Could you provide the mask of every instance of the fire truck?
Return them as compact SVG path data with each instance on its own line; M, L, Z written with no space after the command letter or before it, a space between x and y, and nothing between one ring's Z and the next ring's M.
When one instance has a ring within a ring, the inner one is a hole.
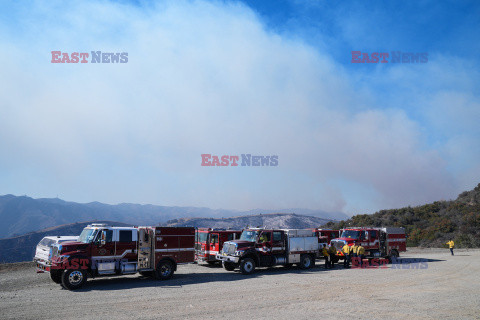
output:
M232 271L238 267L243 274L249 274L253 273L256 267L269 267L279 265L289 266L296 264L303 269L308 269L314 266L316 257L318 250L318 238L312 230L304 229L272 229L251 228L243 230L239 240L228 241L224 243L222 251L216 255L217 260L221 260L224 267L227 271Z
M220 252L223 247L224 242L234 240L239 238L242 232L241 230L228 230L222 229L202 228L198 228L196 232L195 243L195 260L199 263L206 262L211 265L212 265L218 262L216 259L216 254Z
M400 252L406 252L406 238L405 229L400 227L384 227L380 228L360 227L353 227L351 228L342 229L340 237L335 239L331 240L331 245L335 246L337 250L337 257L343 259L344 257L342 251L342 247L346 244L351 246L355 242L362 245L365 249L365 255L367 258L372 257L381 257L390 259L398 257Z
M319 248L323 248L323 244L329 245L331 241L332 240L339 237L339 230L324 229L318 228L314 230L316 235L317 235L319 244Z
M84 285L88 277L110 276L140 273L141 275L152 276L158 279L169 279L177 269L177 264L194 263L194 245L195 229L191 227L115 227L102 224L92 224L84 228L77 241L61 243L53 246L51 260L45 262L37 261L37 272L49 272L53 281L60 284L67 289L72 290L78 289Z

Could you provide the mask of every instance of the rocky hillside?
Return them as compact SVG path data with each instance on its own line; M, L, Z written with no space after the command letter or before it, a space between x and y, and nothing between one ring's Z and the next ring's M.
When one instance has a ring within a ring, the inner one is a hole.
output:
M328 222L329 220L316 217L296 214L274 213L264 214L241 216L220 219L210 218L185 218L170 220L164 225L171 226L188 226L201 227L242 229L248 226L252 227L263 226L274 228L312 228L317 227Z
M106 221L87 221L89 222L84 222L68 224L46 229L36 232L29 233L24 235L5 239L0 239L0 263L27 261L32 261L35 251L36 246L43 237L48 236L56 236L79 235L85 226L91 223L105 223L109 225L120 226L130 226L132 225L118 222Z
M448 201L440 201L416 207L407 207L399 209L387 210L382 210L370 215L365 214L355 215L350 219L335 223L329 223L324 227L337 228L342 228L348 226L400 226L406 228L407 236L407 245L412 246L442 247L449 238L454 239L457 247L480 247L480 184L472 190L461 193L456 200Z

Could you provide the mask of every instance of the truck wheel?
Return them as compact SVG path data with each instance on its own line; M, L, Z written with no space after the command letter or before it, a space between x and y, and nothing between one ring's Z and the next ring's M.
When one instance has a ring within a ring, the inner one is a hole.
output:
M62 282L62 271L64 270L51 270L50 272L50 276L53 281L58 284L61 284Z
M249 258L244 258L240 263L240 270L242 273L243 274L248 275L254 272L255 268L255 262L253 259Z
M225 262L222 263L225 270L229 271L233 271L235 268L236 267L235 264L234 264L227 262L223 261Z
M312 256L308 254L305 254L301 256L301 261L300 259L299 267L302 269L309 269L313 267L315 262L314 263L314 259L312 259Z
M172 277L174 272L174 267L172 262L167 260L159 262L155 271L155 278L159 280L164 280L168 279Z
M74 290L78 289L84 285L87 279L87 274L85 270L77 269L70 269L64 271L61 276L61 282L63 287L69 290Z

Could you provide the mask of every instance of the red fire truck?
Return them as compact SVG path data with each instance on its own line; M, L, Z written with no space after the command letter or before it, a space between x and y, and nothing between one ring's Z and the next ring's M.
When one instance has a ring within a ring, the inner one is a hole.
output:
M362 245L365 249L365 257L382 257L390 259L398 257L400 252L406 252L406 238L405 229L400 227L383 227L379 228L361 227L352 227L350 228L342 229L340 237L335 239L331 240L331 245L334 245L337 249L339 258L343 258L342 247L346 244L351 245L355 242Z
M224 242L234 240L239 238L242 232L241 230L230 230L220 229L204 228L200 228L196 230L195 245L195 260L199 263L206 262L211 265L220 262L216 258L216 254L222 250Z
M108 276L140 273L144 275L152 276L158 279L169 279L176 270L178 264L194 263L194 245L195 229L191 227L114 227L101 224L92 224L84 228L77 241L67 242L56 245L52 248L52 256L51 261L43 262L37 262L37 272L49 271L53 281L61 284L66 288L72 290L79 288L84 285L88 277Z
M318 238L312 230L306 229L272 229L253 228L243 230L240 239L231 241L225 242L222 251L216 255L217 259L222 261L223 266L226 270L231 271L238 267L243 274L250 274L254 271L256 267L269 267L279 265L290 266L295 263L302 269L308 269L313 267L315 263L315 258L318 253Z

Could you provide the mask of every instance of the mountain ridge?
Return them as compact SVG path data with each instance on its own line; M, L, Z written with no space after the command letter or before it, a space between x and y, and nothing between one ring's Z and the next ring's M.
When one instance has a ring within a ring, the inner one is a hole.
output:
M169 220L184 217L212 217L216 218L238 216L270 212L275 210L256 209L245 211L222 209L211 209L206 207L176 206L163 206L148 204L120 203L115 205L105 204L97 201L86 203L69 202L58 198L42 198L36 199L26 196L17 196L9 194L0 197L0 234L0 238L6 238L50 227L81 221L103 220L116 221L141 225L156 225L165 223ZM315 215L321 218L336 220L348 218L346 214L338 212L327 212L318 210L298 209L294 212L289 209L283 209L276 212L295 213L302 214L306 211L310 215Z
M289 228L296 229L313 228L318 227L332 220L315 217L303 215L287 213L265 213L267 214L250 215L222 218L181 218L167 221L166 226L176 227L189 226L204 228L221 228L242 229L246 227L256 227L265 226L269 228Z

